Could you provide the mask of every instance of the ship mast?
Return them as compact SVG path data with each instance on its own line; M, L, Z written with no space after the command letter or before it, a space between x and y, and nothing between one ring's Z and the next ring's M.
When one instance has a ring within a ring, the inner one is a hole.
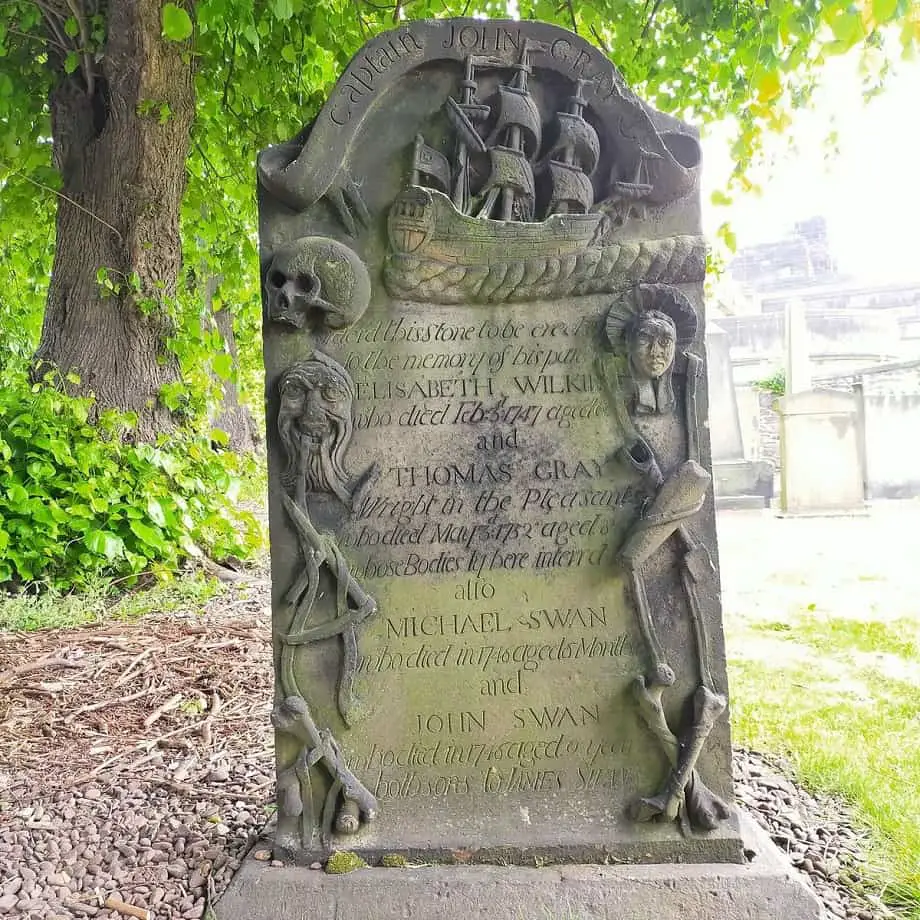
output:
M587 104L583 96L583 91L587 81L579 79L576 83L574 95L570 99L566 110L557 112L559 136L554 145L538 168L548 168L551 186L551 195L547 214L566 213L588 213L594 201L594 191L590 178L598 162L600 146L596 131L584 118L584 110Z
M469 186L469 153L468 146L462 133L458 132L457 141L457 156L458 172L453 192L453 203L460 213L466 214L469 206L470 193ZM461 82L460 109L469 116L473 114L476 85L474 78L474 64L472 56L467 56L466 61L466 68L465 79Z
M481 218L490 218L500 197L499 219L505 221L514 220L516 200L519 220L531 220L533 204L533 175L526 149L529 141L534 156L539 148L541 128L539 113L528 91L527 79L530 69L528 61L529 47L525 42L518 63L512 66L516 72L510 83L499 87L500 110L497 124L488 143L493 166L484 202L477 216Z
M515 65L516 73L510 86L520 91L522 95L527 93L527 75L529 71L527 60L527 47L525 42L519 63ZM515 194L513 187L507 185L502 188L501 220L507 221L511 219ZM507 145L510 149L523 151L520 125L513 123L508 128Z
M575 94L570 99L568 113L578 119L582 119L586 100L583 98L582 93L587 81L583 79L578 79L576 83ZM574 139L570 139L564 148L562 162L568 165L578 165L576 160Z
M471 203L469 164L469 152L486 153L486 145L476 128L476 124L485 121L490 113L490 107L476 101L475 67L480 66L488 66L500 63L489 58L471 55L465 59L465 78L461 83L460 102L449 96L446 101L445 112L456 133L456 176L452 191L452 200L455 207L461 214L468 214Z

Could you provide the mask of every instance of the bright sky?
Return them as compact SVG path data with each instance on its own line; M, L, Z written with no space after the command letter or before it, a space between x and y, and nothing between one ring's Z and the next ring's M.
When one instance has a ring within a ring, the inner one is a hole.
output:
M898 61L881 94L867 103L862 102L856 58L848 55L829 64L813 110L796 114L791 130L799 150L788 152L788 138L775 138L768 144L774 160L771 168L751 174L763 187L763 197L747 196L728 207L715 207L708 203L711 192L723 186L731 167L726 128L711 131L704 141L704 226L711 237L722 222L729 219L740 246L777 239L790 230L795 221L823 213L827 221L831 247L842 273L877 282L920 280L920 62ZM829 153L824 140L834 128L838 133L838 154Z

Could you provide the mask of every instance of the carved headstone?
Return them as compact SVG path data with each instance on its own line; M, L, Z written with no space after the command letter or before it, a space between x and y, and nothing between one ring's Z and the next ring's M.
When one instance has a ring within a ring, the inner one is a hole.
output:
M357 55L300 141L264 151L259 162L275 647L279 852L305 864L343 846L375 861L390 852L436 861L741 861L740 836L731 802L729 733L711 482L703 340L704 241L699 231L697 136L689 127L644 105L603 55L574 34L540 23L446 20L406 24L373 40Z

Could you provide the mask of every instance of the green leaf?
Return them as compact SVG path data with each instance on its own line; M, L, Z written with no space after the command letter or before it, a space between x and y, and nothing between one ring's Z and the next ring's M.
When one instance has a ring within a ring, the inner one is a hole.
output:
M161 14L162 28L162 36L171 41L180 42L188 39L193 34L193 24L188 12L174 3L168 2L163 6Z
M147 501L147 511L150 518L157 524L162 527L167 527L166 517L162 506L157 499L150 497Z
M294 46L290 43L283 46L281 50L281 57L285 62L293 64L296 60L296 52Z
M64 32L70 37L76 37L79 33L79 25L75 17L71 16L64 22Z
M83 541L90 551L99 555L103 555L111 561L124 555L124 543L120 537L110 532L95 530L90 530L84 536Z
M151 527L137 520L130 520L129 525L132 532L145 544L157 550L165 550L165 543L162 535L158 529Z
M782 93L782 85L780 75L774 71L770 71L762 75L758 83L758 97L761 102L769 102L777 98Z
M13 483L8 488L7 492L11 507L15 509L19 506L28 501L29 495L28 491L19 483Z
M231 355L225 352L220 352L213 357L212 362L212 367L214 371L221 379L226 380L231 377L233 370L233 359Z
M293 14L293 6L291 0L273 0L272 7L275 16L280 20L285 21L290 19Z
M872 6L873 18L877 24L883 24L894 18L898 8L898 0L872 0Z
M77 70L80 64L80 57L78 53L74 51L69 51L65 58L64 65L64 69L67 74L72 74Z
M832 31L837 41L848 48L853 46L865 35L862 20L859 14L855 13L843 13L839 15L830 23Z

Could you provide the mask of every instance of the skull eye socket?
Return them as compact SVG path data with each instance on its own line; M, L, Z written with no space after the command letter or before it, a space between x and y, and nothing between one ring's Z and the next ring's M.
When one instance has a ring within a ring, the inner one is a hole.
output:
M278 288L283 287L287 280L286 276L282 272L275 270L270 273L268 280L271 285Z
M299 290L305 291L311 293L317 293L320 287L320 282L316 275L311 273L302 273L297 276L296 283Z

